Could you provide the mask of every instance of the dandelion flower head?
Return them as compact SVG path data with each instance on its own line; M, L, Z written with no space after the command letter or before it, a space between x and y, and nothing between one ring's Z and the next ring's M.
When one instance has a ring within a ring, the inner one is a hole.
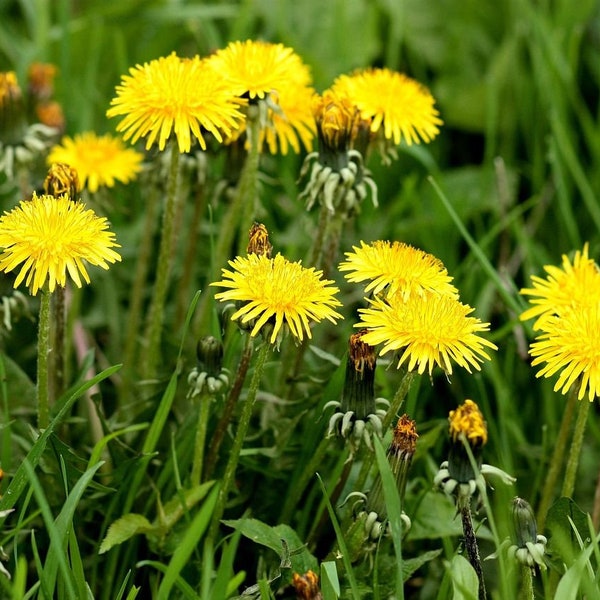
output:
M451 439L455 442L459 440L459 436L463 433L470 445L476 445L480 446L486 444L488 438L487 425L477 404L468 398L464 403L457 408L449 413L449 431Z
M527 320L538 316L533 329L543 329L545 320L548 316L557 314L562 308L570 306L577 307L591 306L600 302L600 271L594 260L589 257L589 246L586 242L582 251L576 251L572 264L567 254L562 256L562 268L551 265L543 267L547 274L546 278L532 276L533 287L521 289L520 294L530 297L529 302L532 306L521 314L520 319Z
M93 132L86 132L76 135L72 138L68 136L63 137L60 144L53 147L50 151L47 161L49 165L53 163L64 163L74 168L77 172L81 186L86 187L91 193L95 193L101 186L114 187L116 180L126 184L133 179L141 169L141 165L143 158L142 154L130 148L126 148L120 138L114 137L108 134L99 136Z
M310 323L327 319L333 323L342 316L333 309L342 305L335 296L339 289L331 285L331 281L322 279L322 271L303 267L300 262L291 262L279 254L272 258L262 255L251 254L245 257L240 257L228 262L232 270L222 269L223 280L210 285L229 289L214 296L221 301L236 301L244 304L231 316L232 320L241 319L242 323L253 322L251 336L255 336L269 322L273 327L269 342L275 343L284 323L296 338L302 340L304 336L311 337Z
M257 98L261 99L274 92L283 93L289 85L300 85L309 86L311 82L310 72L299 56L293 49L283 45L259 41L248 40L231 42L226 48L219 50L207 59L214 68L233 90L235 96L246 96L252 99Z
M192 58L181 58L173 54L131 68L128 75L124 75L107 112L107 117L124 116L117 126L117 131L124 132L124 139L134 143L140 138L146 138L146 149L150 149L155 143L162 151L171 134L175 134L180 152L190 152L193 137L197 139L202 149L206 149L205 135L207 130L220 142L237 128L244 117L238 108L245 102L239 98L219 73L210 66L207 59L203 60L196 56Z
M409 145L422 141L429 142L437 136L442 121L436 108L434 98L426 87L405 75L385 68L371 68L348 75L341 75L335 81L332 87L334 91L350 98L359 110L361 118L370 122L370 128L373 133L381 131L386 139L391 140L397 145L403 140Z
M558 315L547 316L543 322L543 331L530 346L530 353L533 358L532 365L546 364L536 375L538 377L550 377L561 371L553 390L566 394L574 383L580 378L578 397L581 401L587 392L589 401L600 395L600 335L600 300L591 305L563 307Z
M485 349L497 349L496 345L477 334L489 330L489 324L481 322L478 318L470 316L474 309L460 302L454 295L425 292L420 295L412 294L404 301L399 294L384 299L377 297L370 301L371 307L359 310L361 321L354 326L369 330L362 337L363 341L372 345L383 344L380 354L396 351L400 354L398 368L406 362L409 371L417 370L422 375L426 369L431 376L434 365L437 365L450 375L453 371L453 362L471 372L471 366L480 371L480 363L490 358Z
M110 264L121 260L120 255L112 248L119 247L112 232L108 231L107 219L98 216L79 202L72 202L66 194L58 198L48 195L38 196L34 194L32 200L22 201L14 209L0 217L0 247L3 251L0 255L0 271L9 272L21 267L13 286L17 288L24 280L33 295L48 282L48 291L53 292L56 286L66 286L67 274L78 287L82 286L81 277L89 284L90 279L85 266L85 262L108 269Z
M378 294L386 288L388 295L400 294L404 300L414 293L421 295L428 291L457 297L458 293L443 263L435 256L401 242L378 241L368 244L361 241L361 248L354 246L352 252L345 252L347 260L339 265L339 271L346 272L345 277L351 282L357 283L370 280L364 291Z

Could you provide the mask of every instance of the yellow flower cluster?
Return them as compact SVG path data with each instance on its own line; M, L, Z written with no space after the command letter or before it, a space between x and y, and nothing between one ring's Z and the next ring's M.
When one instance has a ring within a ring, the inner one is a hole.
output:
M362 319L356 326L368 330L362 337L365 342L373 345L382 344L381 355L393 350L399 354L398 367L406 363L409 371L417 370L420 375L426 371L431 375L435 364L451 375L454 362L471 373L471 367L480 370L480 363L490 358L485 349L497 349L495 345L478 334L489 330L489 325L472 316L473 308L460 302L457 291L442 262L432 255L400 242L376 241L369 245L363 243L346 254L347 260L340 265L340 270L346 272L345 277L352 282L370 281L364 290L375 295L369 300L370 308L358 309Z
M480 410L476 403L468 399L455 410L450 411L449 416L449 433L451 438L454 442L458 441L460 435L463 434L472 446L475 445L481 446L487 443L488 435L486 423Z
M531 307L521 314L521 321L536 317L533 328L540 333L530 347L533 366L545 364L536 377L550 377L560 372L553 390L566 394L575 382L579 382L578 398L582 399L587 392L590 401L600 395L600 313L600 270L594 260L589 257L589 248L586 242L582 251L576 251L573 262L564 254L562 258L562 268L550 265L544 267L548 277L532 276L533 287L521 289L521 294L528 296Z

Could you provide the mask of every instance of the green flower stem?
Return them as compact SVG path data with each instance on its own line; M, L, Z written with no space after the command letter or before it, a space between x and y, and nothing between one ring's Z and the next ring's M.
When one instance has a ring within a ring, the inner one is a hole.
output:
M534 600L535 597L534 594L532 572L531 568L525 565L521 565L521 578L522 584L519 588L519 600Z
M308 264L317 268L321 263L321 257L326 233L332 214L325 204L322 204L320 209L316 235L315 235Z
M332 444L332 440L325 435L323 435L319 444L313 453L310 460L305 466L299 477L292 483L292 487L286 495L285 500L279 521L281 523L289 523L291 519L293 509L295 508L308 482L315 474L323 463L325 455Z
M467 552L468 560L476 572L479 582L479 589L478 596L479 600L485 600L487 597L483 572L478 545L473 526L470 505L470 498L468 498L460 508L461 519L463 528L464 542Z
M544 531L545 520L553 497L556 484L562 467L568 439L569 438L574 411L577 402L577 394L579 390L578 386L573 386L570 391L565 408L558 435L556 439L552 456L549 463L549 470L544 485L537 513L538 530Z
M134 366L136 362L136 353L142 316L142 309L153 244L153 238L157 208L157 185L150 185L148 197L144 210L144 218L141 242L137 251L137 261L134 279L129 301L129 310L127 316L127 322L123 360L123 385L121 393L124 399L128 398L130 386L134 373Z
M184 322L190 300L190 290L193 278L194 272L198 262L196 259L199 236L198 225L201 221L206 205L206 195L202 186L195 195L194 210L190 222L192 225L189 229L189 233L187 243L187 248L183 264L183 269L178 288L178 293L176 313L176 326L180 327Z
M236 373L234 382L230 389L220 418L211 436L211 443L206 463L205 479L210 479L213 473L217 460L218 453L223 439L235 407L239 398L248 370L250 364L253 351L253 339L250 335L246 335L246 343Z
M327 244L322 257L321 268L325 277L330 277L333 267L338 255L339 246L346 217L344 213L335 213L329 221L326 233L326 240Z
M415 376L415 372L406 372L400 383L392 400L390 407L382 421L382 431L385 435L400 411ZM371 452L365 455L363 463L355 484L354 489L358 491L363 490L369 473L375 458L374 453Z
M244 403L233 445L230 451L228 463L227 463L215 510L213 514L209 537L214 543L220 522L225 510L227 500L239 461L240 454L249 425L257 393L268 354L271 349L271 345L264 341L257 358L252 379L248 391L247 397Z
M156 371L159 361L160 347L164 314L164 309L167 293L175 240L175 230L174 226L180 200L178 191L179 183L178 173L179 169L179 152L176 142L172 141L171 146L171 160L168 178L166 205L163 218L159 253L156 277L152 300L150 306L146 334L146 351L141 364L142 368L142 377L147 378L152 378L156 375Z
M236 233L239 229L244 234L243 227L247 225L246 232L250 228L254 214L258 191L258 173L260 158L260 148L259 144L260 132L260 124L259 107L255 105L249 105L246 126L246 130L249 146L248 152L241 173L234 197L219 227L219 235L213 255L211 281L215 281L221 268L225 265L230 256L232 244ZM203 331L207 328L208 313L212 305L213 293L205 293L202 298L198 310L198 316L197 320L199 331ZM238 254L244 254L247 243L247 239L244 235L240 235Z
M190 487L194 487L201 484L202 477L202 471L208 422L210 411L210 405L212 398L211 394L204 391L199 395L197 401L199 405L195 441Z
M591 402L584 398L579 404L579 409L567 462L564 481L561 495L565 497L570 497L574 490L576 474L579 462L588 415Z
M49 423L48 366L50 349L50 312L51 294L42 288L41 292L38 331L37 377L37 407L38 413L37 417L39 429L44 429L48 427Z
M63 392L65 388L66 337L66 287L58 286L53 294L53 301L51 305L52 316L51 321L53 325L54 332L52 345L53 349L53 368L51 374L52 380L49 385L50 393L50 403L52 404Z

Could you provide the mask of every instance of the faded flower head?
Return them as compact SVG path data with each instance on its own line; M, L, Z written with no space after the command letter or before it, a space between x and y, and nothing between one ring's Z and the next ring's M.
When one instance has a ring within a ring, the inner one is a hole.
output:
M93 194L101 187L114 187L116 181L127 183L133 180L141 170L142 154L130 148L125 147L121 139L108 134L100 136L93 132L86 132L81 134L77 134L72 138L68 136L63 137L60 144L53 147L47 159L47 164L58 163L64 163L71 166L77 171L81 187L86 188Z
M243 102L219 72L210 66L207 59L203 60L196 56L192 58L181 58L173 53L167 57L163 57L130 69L116 89L117 94L107 112L108 117L123 116L117 127L117 131L124 132L124 139L134 143L140 138L146 138L146 149L150 149L155 143L161 151L172 134L176 137L180 153L191 151L192 137L198 141L202 149L206 149L205 135L208 130L220 143L237 128L244 117L239 109Z
M346 272L345 278L351 282L358 283L369 280L364 292L376 295L385 290L388 296L399 294L405 302L413 294L424 295L427 291L458 298L458 291L451 283L453 279L448 273L441 260L430 254L401 242L375 241L370 244L361 241L361 248L353 246L353 252L345 252L347 260L339 265L339 271Z
M481 322L478 318L470 316L474 309L462 303L454 296L426 291L421 294L412 294L404 301L399 293L384 300L377 297L370 301L370 308L358 309L362 320L355 326L369 330L363 337L365 342L374 345L383 343L380 355L394 350L400 355L398 368L406 362L408 371L417 370L421 375L427 370L431 376L435 364L451 375L453 371L453 362L471 372L472 367L480 371L480 363L491 358L485 349L498 349L494 344L478 334L489 330L489 324Z
M322 279L322 271L303 267L300 262L291 262L279 254L273 258L263 255L252 254L245 257L240 257L228 262L232 270L222 269L223 280L210 285L229 289L214 296L221 301L233 301L243 303L230 318L252 325L251 336L257 335L264 327L268 327L269 339L270 343L276 343L284 325L300 341L304 339L304 335L311 337L310 323L327 319L333 323L342 316L333 309L342 305L335 296L339 290L331 285L332 281Z
M270 243L268 231L264 224L255 222L252 226L249 232L249 242L247 248L247 254L265 255L267 258L271 258L272 248L272 244Z
M48 289L51 293L57 285L65 287L67 274L77 286L81 287L81 276L89 284L90 279L85 266L85 262L108 269L110 263L122 260L113 248L119 247L112 232L108 231L107 219L98 216L79 202L72 202L66 194L58 198L48 195L38 196L34 194L32 200L22 201L14 209L0 217L0 247L4 250L0 256L0 271L9 272L21 267L13 286L17 288L24 280L33 295L48 282Z
M76 200L80 187L79 180L77 172L74 168L65 163L51 163L43 185L45 194L56 197L67 195L72 200Z

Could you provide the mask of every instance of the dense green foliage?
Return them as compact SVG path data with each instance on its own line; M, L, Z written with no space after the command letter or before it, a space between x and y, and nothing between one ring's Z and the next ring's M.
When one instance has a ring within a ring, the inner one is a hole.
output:
M12 581L0 574L0 596L10 598L160 598L228 599L255 585L245 597L293 598L292 571L319 573L324 598L471 598L478 585L459 553L462 531L452 501L433 489L433 478L447 454L447 413L468 397L478 402L490 430L483 460L517 477L513 486L496 483L475 518L482 556L490 556L510 533L510 500L518 495L537 507L568 399L553 390L555 379L536 379L526 352L533 331L517 319L526 302L517 292L536 274L589 241L592 258L600 254L600 7L597 1L471 0L249 0L240 2L0 0L0 71L15 70L21 82L33 60L57 64L56 95L66 113L67 133L115 131L105 114L120 78L133 65L172 53L206 55L233 40L262 39L291 46L311 68L316 90L326 89L337 75L374 64L405 72L430 88L445 125L432 144L399 148L399 158L387 166L373 153L368 164L378 188L379 207L365 200L358 215L344 225L338 259L362 240L401 240L442 259L462 297L492 329L488 337L500 348L479 372L415 377L402 410L416 420L419 438L403 505L413 524L400 549L397 536L385 540L368 558L351 564L352 514L339 503L353 487L367 454L376 474L376 454L363 449L348 461L348 448L334 437L302 486L303 473L327 432L328 413L322 416L323 405L341 396L348 339L364 298L336 269L329 275L341 289L343 322L317 324L294 381L282 379L282 360L291 365L299 349L290 343L269 354L223 520L215 534L210 525L241 408L236 408L213 468L211 482L190 486L199 404L188 396L187 376L196 363L196 339L209 333L224 341L223 363L232 382L244 351L244 336L218 312L208 287L226 257L213 257L214 243L227 208L226 194L218 194L220 181L233 175L214 148L204 162L192 157L183 165L186 203L178 225L176 259L168 294L159 378L126 383L132 364L119 369L127 343L130 299L148 207L164 194L166 168L144 173L135 184L105 189L87 202L111 220L124 262L92 273L92 285L73 292L68 329L85 342L81 352L72 347L67 391L52 408L52 425L41 433L35 428L36 328L37 298L28 298L29 310L2 336L0 359L0 465L5 473L0 509L15 508L4 520L0 535ZM591 406L573 499L553 507L546 524L554 525L548 571L535 578L537 598L597 597L600 550L585 513L593 513L600 449L597 399ZM274 249L293 260L308 259L319 210L305 211L298 179L303 156L262 156L259 220L267 226ZM516 598L522 573L500 552L501 557L483 562L489 598ZM383 357L376 373L376 394L392 400L404 373ZM399 503L378 453L392 527L399 527ZM209 406L206 456L225 402L221 395ZM11 183L0 179L3 212L21 199ZM180 287L191 241L195 244L191 285ZM195 315L209 301L211 324L201 328ZM142 299L146 312L153 282L153 266ZM34 186L40 190L46 168L31 173ZM13 279L2 274L0 288L7 295ZM251 362L242 400L255 372Z

